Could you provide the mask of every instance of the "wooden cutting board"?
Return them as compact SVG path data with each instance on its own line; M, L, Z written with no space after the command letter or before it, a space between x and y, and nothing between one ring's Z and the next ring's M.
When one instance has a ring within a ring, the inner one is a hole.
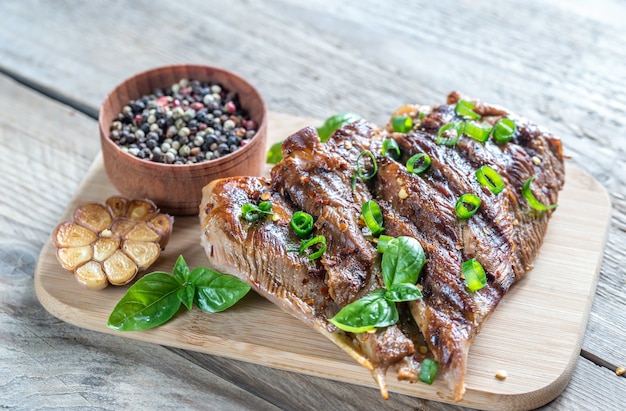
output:
M466 396L459 405L483 409L529 409L538 407L554 399L567 385L577 361L597 282L611 210L607 193L597 181L579 169L567 166L566 185L559 198L559 207L554 214L534 269L509 292L476 339L469 356ZM168 323L153 330L123 333L108 329L106 325L109 314L128 287L111 287L98 291L85 290L56 260L54 247L49 243L43 247L35 272L35 288L39 301L53 315L76 326L138 340L196 351L361 385L376 387L370 373L324 337L254 293L250 293L233 308L218 314L206 314L197 309L181 312ZM191 268L207 264L200 242L200 229L197 217L178 217L175 222L173 236L158 262L151 269L170 272L177 257L182 254ZM64 222L78 204L88 201L101 201L117 193L107 178L100 154L94 161L81 186L62 217ZM452 402L449 390L441 378L433 384L399 382L391 369L388 374L389 391L444 402ZM310 120L270 113L269 143L281 140L303 126L320 124ZM506 370L508 378L503 381L494 378L497 370Z

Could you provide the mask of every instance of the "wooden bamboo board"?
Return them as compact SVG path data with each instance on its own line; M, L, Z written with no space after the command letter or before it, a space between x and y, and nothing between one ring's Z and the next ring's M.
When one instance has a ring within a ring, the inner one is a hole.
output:
M469 356L466 396L459 405L483 409L531 409L542 405L557 397L567 384L577 361L597 282L611 210L609 199L603 187L593 178L577 168L568 166L565 186L534 269L509 292L476 339ZM49 243L43 247L35 272L35 288L39 301L53 315L76 326L138 340L196 351L361 385L376 387L370 373L324 337L254 293L248 295L234 307L220 314L206 314L197 309L180 312L171 322L153 330L122 333L106 328L108 315L128 287L111 287L98 291L87 290L74 280L73 275L63 270L56 260L54 247ZM152 269L170 271L177 257L182 254L191 268L207 264L200 242L200 229L197 217L177 217L169 245ZM101 201L116 193L103 170L102 158L99 154L61 220L66 219L77 204L88 201ZM448 388L441 378L431 386L421 383L411 384L397 381L392 370L387 374L390 392L445 402L452 402ZM316 124L309 120L271 113L269 127L269 143L280 140L305 125ZM508 378L503 382L494 377L497 370L507 370Z

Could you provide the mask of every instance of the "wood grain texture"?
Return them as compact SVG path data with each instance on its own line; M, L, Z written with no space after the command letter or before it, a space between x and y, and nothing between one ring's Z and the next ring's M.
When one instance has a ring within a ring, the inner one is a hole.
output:
M342 111L355 111L377 122L384 122L390 110L405 102L438 103L453 89L505 106L546 126L562 137L571 163L593 175L610 193L613 214L598 284L582 348L611 365L626 365L626 309L626 171L626 142L622 136L626 111L626 33L623 29L626 5L617 0L551 2L540 0L514 0L496 5L486 0L424 2L351 2L279 0L226 2L191 0L183 4L159 1L66 3L28 0L0 3L4 26L0 30L0 70L93 115L109 90L131 74L163 64L188 62L219 65L243 75L259 88L271 110L318 118ZM105 378L105 383L89 387L75 380L71 388L37 375L67 368L69 374L84 369L84 360L71 355L75 349L84 354L107 351L102 361L117 364L120 355L136 370L156 351L153 345L119 342L54 321L37 303L30 281L39 252L99 150L97 124L71 109L57 105L0 75L0 188L5 195L0 196L0 339L0 406L31 409L46 403L71 405L76 394L92 399L85 407L121 408L115 404L142 404L141 408L156 408L165 398L131 388L153 383L149 374L136 372L130 380ZM375 391L314 378L189 352L185 357L167 356L163 367L187 369L208 376L205 391L187 397L175 395L165 404L189 408L206 403L213 378L223 378L284 409L314 409L326 395L343 408L380 408ZM624 399L626 379L580 358L569 386L547 409L616 409ZM457 409L434 401L397 401L397 396L383 405L390 409ZM39 351L30 351L34 338L65 353L43 361ZM234 402L231 408L255 408L255 401L247 402ZM76 335L87 336L90 350L82 350ZM20 377L11 385L4 385L17 373ZM288 396L297 391L301 402Z
M531 409L545 404L560 394L569 380L578 357L582 332L585 328L597 279L611 206L604 188L589 176L575 168L568 167L565 187L559 198L559 210L553 217L535 268L520 285L512 289L477 337L468 362L467 392L461 404L482 409ZM370 373L326 339L262 298L252 295L232 309L218 315L207 315L199 311L181 313L168 324L145 332L117 333L105 327L108 316L127 288L110 286L106 290L88 291L57 263L54 245L49 243L44 246L35 271L35 290L42 305L55 316L77 326L139 340L217 355L355 384L376 387ZM177 217L169 244L151 270L170 271L179 255L183 254L190 267L205 265L207 259L199 242L201 231L198 219L194 217ZM64 222L79 204L103 200L117 192L103 171L102 157L98 156L63 216ZM399 383L390 371L388 381L390 391L430 399L453 402L443 379L432 385ZM306 125L308 121L269 113L273 127L269 131L270 145ZM498 369L506 369L509 375L505 384L494 378ZM582 216L577 211L584 206L589 212ZM527 364L534 361L536 365L530 369Z

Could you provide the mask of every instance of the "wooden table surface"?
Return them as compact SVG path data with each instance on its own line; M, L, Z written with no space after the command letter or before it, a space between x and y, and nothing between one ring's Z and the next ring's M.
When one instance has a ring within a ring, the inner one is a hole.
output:
M16 0L0 2L0 200L0 409L252 409L256 410L381 409L453 410L461 407L394 394L385 403L377 390L84 330L55 319L40 305L34 293L33 274L41 250L100 149L96 117L104 96L123 79L145 69L172 63L212 64L239 72L259 88L271 111L321 119L341 111L356 112L378 124L384 123L392 110L405 103L439 104L452 89L506 107L549 128L562 138L570 163L592 175L605 187L611 198L613 214L592 309L573 377L562 394L542 409L623 409L626 402L626 378L615 375L616 366L626 366L626 22L626 4L617 0L551 2L538 0L499 2L480 0L424 2L366 0L357 2L279 0L275 1L104 1L74 2Z

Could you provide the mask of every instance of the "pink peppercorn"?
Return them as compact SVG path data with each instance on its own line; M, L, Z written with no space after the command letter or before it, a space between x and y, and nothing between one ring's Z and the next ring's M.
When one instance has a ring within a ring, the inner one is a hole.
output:
M233 101L228 101L225 105L226 112L230 114L233 114L238 109Z
M189 107L197 112L198 111L205 107L203 103L197 102L193 102L195 103L191 103Z

